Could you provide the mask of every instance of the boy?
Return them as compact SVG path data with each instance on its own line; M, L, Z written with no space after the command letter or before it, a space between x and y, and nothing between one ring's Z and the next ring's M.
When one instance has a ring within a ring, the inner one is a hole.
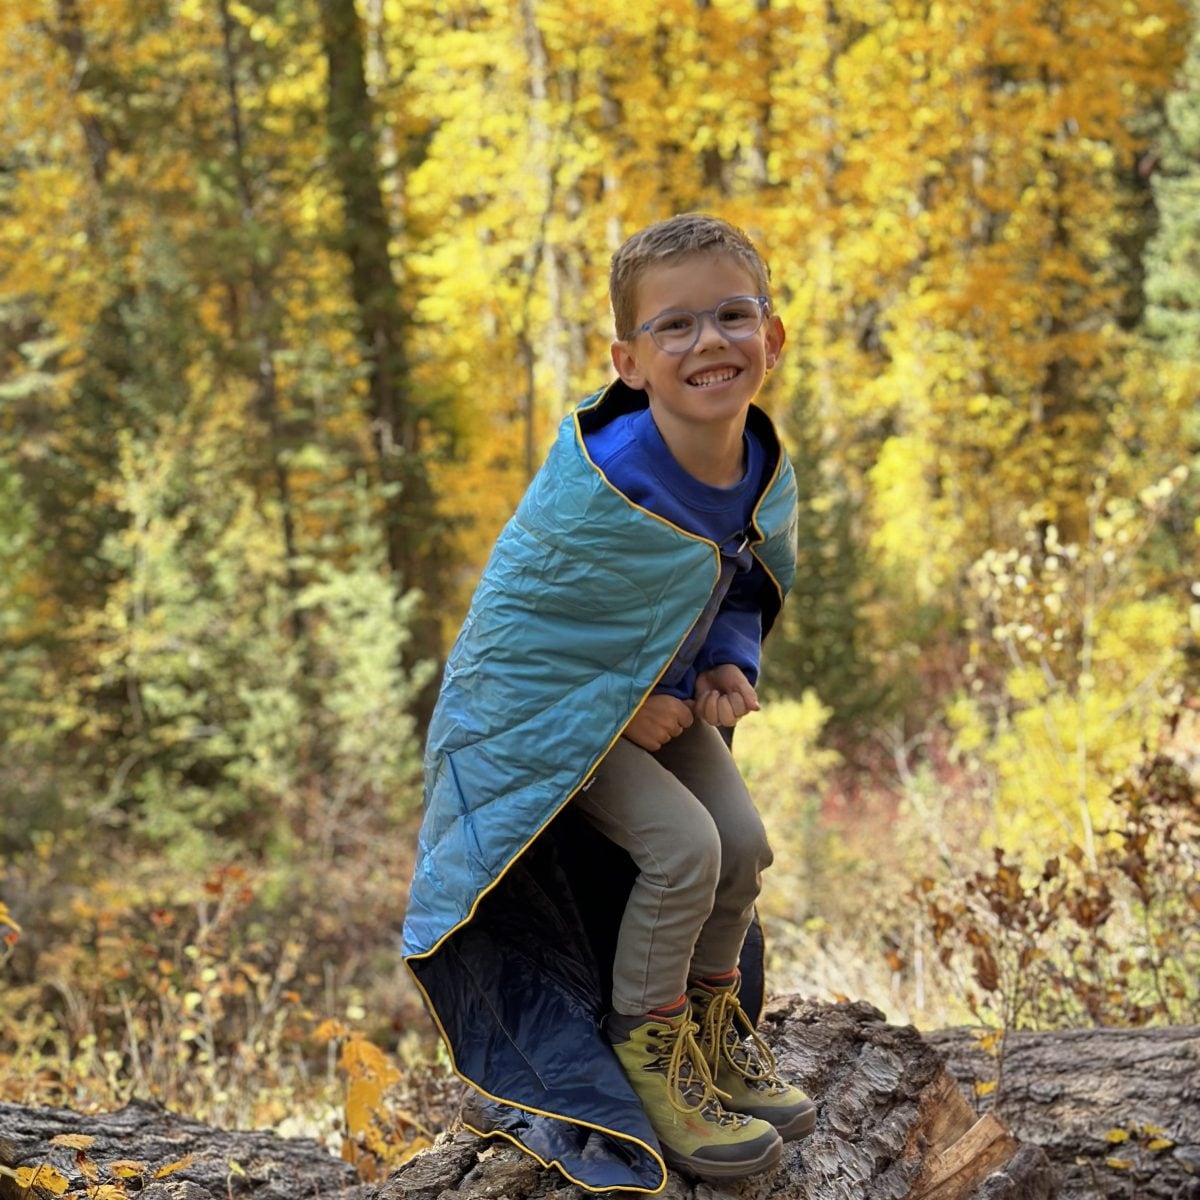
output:
M720 733L755 708L759 648L794 574L795 480L768 418L751 404L784 346L784 327L770 309L767 268L746 235L717 218L692 213L653 225L628 240L614 255L610 285L617 336L611 351L619 379L573 412L493 552L447 666L426 752L426 815L405 928L405 956L449 1047L456 1070L483 1095L478 1132L507 1136L587 1189L661 1190L667 1163L712 1180L739 1177L778 1163L782 1142L811 1131L816 1111L803 1092L781 1081L739 1000L739 976L762 870L772 861L762 826Z

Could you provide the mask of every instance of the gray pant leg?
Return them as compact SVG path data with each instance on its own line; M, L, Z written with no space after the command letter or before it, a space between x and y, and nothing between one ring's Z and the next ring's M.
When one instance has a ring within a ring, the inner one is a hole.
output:
M592 784L573 801L599 830L630 853L639 871L621 922L613 971L613 1009L632 1016L674 1001L685 989L690 976L722 973L736 965L760 885L761 872L772 860L761 822L725 744L715 729L698 722L654 755L621 738L596 770Z
M692 978L721 974L736 967L761 889L762 873L774 860L762 822L734 760L718 730L699 721L660 750L655 757L701 802L717 827L721 843L721 867L712 911L696 941L689 973Z

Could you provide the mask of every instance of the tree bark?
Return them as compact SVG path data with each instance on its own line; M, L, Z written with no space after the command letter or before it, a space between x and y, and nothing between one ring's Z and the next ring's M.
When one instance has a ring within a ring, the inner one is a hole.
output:
M108 1164L129 1159L145 1166L145 1175L124 1181L128 1194L142 1200L230 1200L251 1195L255 1200L365 1200L370 1188L360 1183L353 1168L310 1139L283 1139L266 1132L225 1132L168 1111L153 1102L135 1101L114 1114L84 1115L67 1110L0 1104L0 1165L11 1169L49 1164L70 1180L70 1195L84 1197L99 1185L119 1183ZM97 1182L89 1184L81 1171L74 1148L50 1144L53 1137L73 1134L95 1138L83 1153L96 1166ZM38 1200L51 1194L34 1184L27 1192L10 1176L0 1172L0 1200ZM192 1161L158 1180L153 1173L188 1160Z
M995 1075L996 1060L981 1052L968 1030L925 1034L887 1024L868 1004L818 1005L789 997L769 1005L759 1026L785 1073L818 1099L818 1124L808 1139L788 1146L779 1169L732 1185L696 1184L673 1174L661 1194L664 1200L1069 1200L1104 1198L1196 1200L1200 1192L1200 1029L1102 1030L1010 1035L1005 1048L1003 1078L993 1109L978 1115L962 1088ZM133 1158L148 1168L138 1200L447 1200L583 1200L588 1194L508 1143L450 1130L380 1186L360 1184L351 1168L312 1141L216 1130L147 1103L135 1103L114 1114L85 1116L61 1110L0 1105L0 1164L11 1168L50 1163L70 1179L70 1195L83 1200L96 1185L85 1185L72 1148L48 1144L59 1133L82 1133L97 1139L86 1152L107 1183L106 1163ZM0 1172L0 1200L45 1200L18 1187ZM152 1173L187 1156L194 1160L160 1181ZM1153 1150L1148 1126L1174 1145ZM1105 1140L1116 1128L1132 1134L1125 1142ZM1131 1160L1131 1167L1106 1166L1105 1159Z
M982 1052L970 1030L948 1030L927 1035L928 1042L947 1057L950 1073L972 1091L998 1085L979 1101L981 1107L997 1115L1021 1141L1043 1147L1054 1163L1061 1200L1091 1200L1096 1197L1148 1200L1200 1200L1200 1026L1138 1029L1104 1029L1009 1033L998 1056Z
M979 1117L944 1068L942 1057L913 1029L886 1025L881 1013L865 1004L818 1006L790 997L768 1007L758 1027L776 1054L783 1074L801 1084L818 1099L818 1122L812 1135L787 1147L779 1168L734 1184L695 1183L673 1174L660 1195L667 1200L1049 1200L1055 1195L1053 1174L1045 1155L1036 1147L1020 1147L994 1116ZM587 1195L512 1145L498 1139L486 1149L475 1137L460 1133L444 1135L433 1148L403 1165L370 1200L584 1200Z
M423 597L406 651L408 663L431 657L441 663L442 536L427 468L426 415L413 397L406 341L406 317L393 273L392 229L383 196L373 108L366 81L364 36L354 0L319 0L324 48L328 64L328 132L331 169L343 196L343 245L350 262L350 281L359 321L362 352L368 371L373 439L381 480L388 492L386 526L389 560L404 589L421 588ZM420 698L418 718L423 729L431 712L437 682L432 682Z

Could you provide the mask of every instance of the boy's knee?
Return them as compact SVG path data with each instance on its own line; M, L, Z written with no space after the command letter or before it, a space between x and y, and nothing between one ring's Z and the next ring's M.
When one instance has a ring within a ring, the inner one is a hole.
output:
M760 820L742 824L732 831L727 830L722 849L722 855L727 874L734 872L756 877L773 863L774 857L766 832Z
M675 886L693 886L699 889L710 890L715 887L720 876L723 856L720 834L715 824L706 813L702 813L679 832L672 857L672 881Z

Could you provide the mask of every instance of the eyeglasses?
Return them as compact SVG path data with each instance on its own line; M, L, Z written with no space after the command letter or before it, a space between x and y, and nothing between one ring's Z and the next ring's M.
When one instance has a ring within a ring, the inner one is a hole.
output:
M690 351L699 340L703 318L710 317L719 335L734 340L744 340L754 335L761 327L770 307L769 298L761 296L737 296L725 299L713 309L698 312L684 309L666 310L642 324L624 340L630 341L647 331L657 346L666 353L679 356Z

